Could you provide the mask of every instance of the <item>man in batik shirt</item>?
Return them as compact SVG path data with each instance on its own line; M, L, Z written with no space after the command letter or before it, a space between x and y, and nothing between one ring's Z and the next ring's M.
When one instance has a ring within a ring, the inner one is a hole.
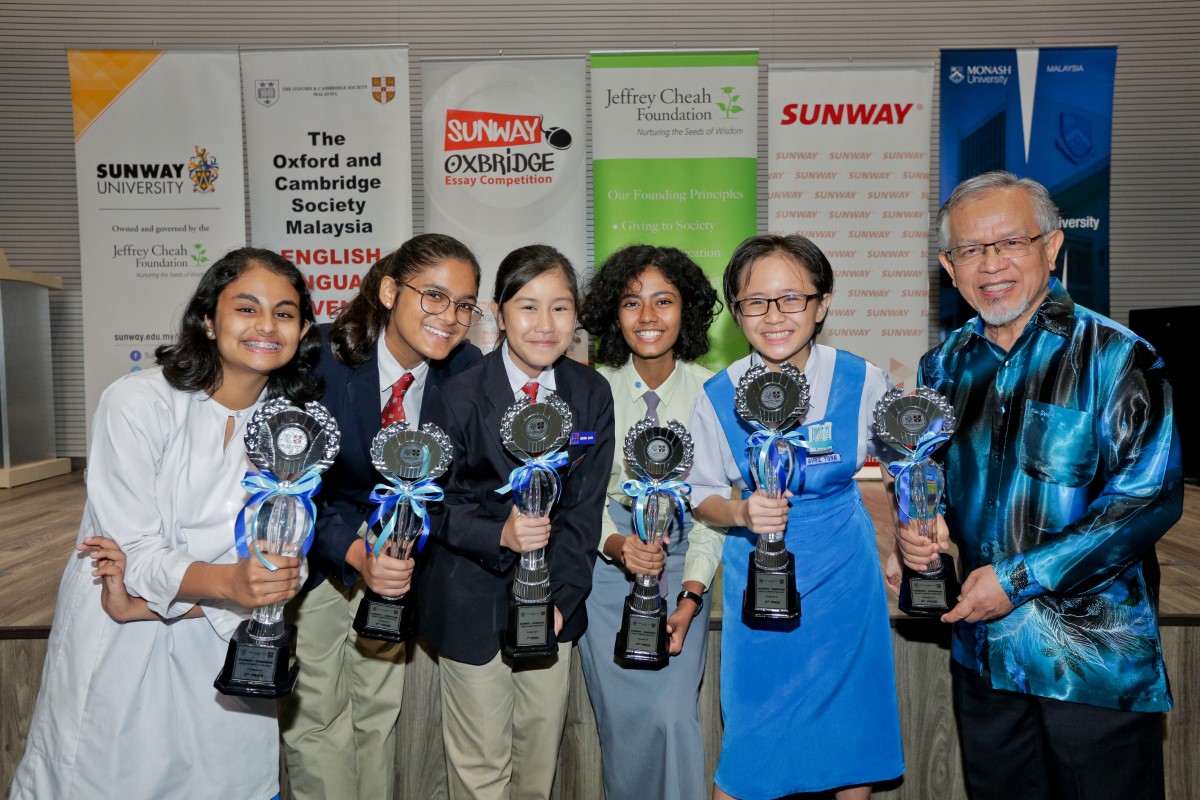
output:
M959 426L945 450L947 489L937 545L925 544L910 525L899 531L900 554L910 567L921 568L953 537L966 575L958 603L942 620L954 623L952 652L955 699L968 782L975 800L994 798L1046 799L1162 798L1162 715L1172 704L1157 626L1158 566L1153 546L1182 515L1180 447L1164 365L1150 345L1111 320L1074 304L1059 280L1050 278L1063 238L1057 209L1043 185L997 171L960 183L938 216L940 260L958 290L979 315L922 358L919 380L951 400Z

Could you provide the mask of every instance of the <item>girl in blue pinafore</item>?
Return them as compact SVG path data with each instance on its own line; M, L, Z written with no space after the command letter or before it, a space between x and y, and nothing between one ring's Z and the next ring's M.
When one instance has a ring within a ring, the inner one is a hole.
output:
M883 448L871 434L871 411L888 386L884 372L855 355L813 343L828 311L834 277L828 260L815 244L801 236L759 236L742 243L733 256L723 279L725 299L755 352L710 379L696 403L689 428L695 437L695 463L691 475L694 516L728 530L723 553L724 574L721 685L724 732L714 798L766 800L801 792L833 792L839 800L869 798L872 783L894 779L904 772L885 586L871 523L853 477L870 449ZM785 360L803 371L811 390L811 406L799 429L813 445L783 499L773 500L753 489L746 440L755 430L737 415L734 402L736 384L754 363L777 369ZM803 617L791 628L748 627L740 614L748 561L760 534L782 531L794 561ZM730 499L730 485L740 490L741 499Z

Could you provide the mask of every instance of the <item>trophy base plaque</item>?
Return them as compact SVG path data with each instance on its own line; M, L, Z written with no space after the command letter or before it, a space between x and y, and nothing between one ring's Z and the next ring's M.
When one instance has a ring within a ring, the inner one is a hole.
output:
M787 565L781 569L768 571L761 569L756 565L753 552L749 558L747 587L743 594L743 617L748 620L773 621L791 621L799 619L801 615L799 597L796 589L795 558L790 551L787 555Z
M510 595L508 599L507 624L501 635L501 648L504 656L515 659L534 658L551 656L558 652L558 643L554 633L554 617L553 608L550 602L532 603L522 603Z
M667 617L665 603L660 603L657 613L647 614L633 609L630 597L626 598L621 626L615 641L615 659L624 668L661 669L669 663L669 639L666 627Z
M264 643L255 641L248 633L249 621L243 621L230 639L224 667L214 682L214 687L223 694L265 698L277 698L289 694L294 687L298 673L298 665L290 665L296 634L296 626L289 624L285 625L284 632L277 641Z
M930 571L920 572L904 566L902 572L902 577L898 607L904 613L911 616L930 616L939 617L947 612L957 603L960 587L952 556L939 553L940 564Z
M403 597L395 598L385 598L368 589L358 607L352 627L360 637L391 642L403 642L411 637L415 631L415 611L416 605L411 591Z

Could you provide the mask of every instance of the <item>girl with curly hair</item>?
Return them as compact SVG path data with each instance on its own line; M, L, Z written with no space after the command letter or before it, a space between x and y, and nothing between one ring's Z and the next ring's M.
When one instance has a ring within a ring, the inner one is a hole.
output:
M661 546L644 544L632 530L630 510L623 502L622 482L633 477L618 447L609 476L607 504L587 607L590 627L580 643L582 663L601 738L605 796L611 800L653 796L671 800L690 800L708 795L699 707L699 686L705 663L709 613L702 596L720 560L721 534L690 519L669 544L669 555ZM596 339L598 368L613 390L618 442L632 425L647 415L665 425L671 418L686 423L694 400L713 373L692 361L709 350L708 329L718 308L717 296L707 277L687 255L676 248L633 245L612 254L594 274L580 321ZM625 669L615 662L613 648L632 574L655 575L664 572L663 579L670 590L681 590L668 622L672 660L661 672Z

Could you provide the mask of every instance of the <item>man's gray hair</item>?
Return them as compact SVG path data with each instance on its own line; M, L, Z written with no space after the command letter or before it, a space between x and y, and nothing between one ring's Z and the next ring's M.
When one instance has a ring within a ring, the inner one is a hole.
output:
M949 198L939 211L937 219L938 245L940 251L945 252L951 248L949 214L960 205L979 194L994 190L1014 187L1025 190L1033 203L1035 219L1043 234L1060 228L1060 212L1046 188L1035 180L1019 177L1007 171L991 171L963 181L954 190Z

